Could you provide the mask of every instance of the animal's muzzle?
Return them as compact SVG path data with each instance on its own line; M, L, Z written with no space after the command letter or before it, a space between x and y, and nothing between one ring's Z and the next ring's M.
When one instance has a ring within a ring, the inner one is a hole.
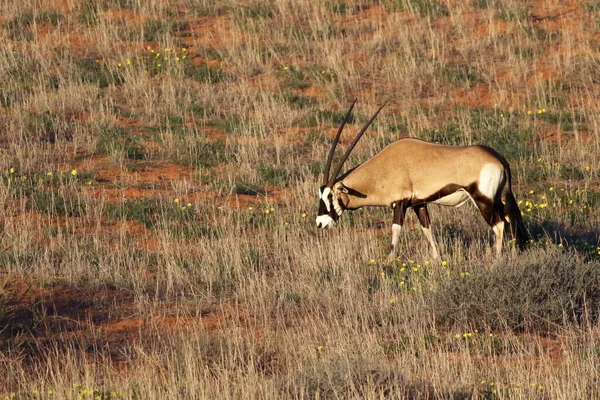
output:
M316 224L318 229L324 229L334 227L332 226L336 223L335 222L329 215L326 214L317 216L316 220Z

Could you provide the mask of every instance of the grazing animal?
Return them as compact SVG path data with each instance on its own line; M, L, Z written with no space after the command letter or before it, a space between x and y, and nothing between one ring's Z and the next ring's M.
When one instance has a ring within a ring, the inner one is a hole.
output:
M471 199L495 234L495 251L497 255L501 254L505 223L509 224L513 235L521 249L530 239L511 188L511 171L506 159L490 147L480 145L462 146L451 146L436 144L413 138L400 139L392 143L368 160L338 177L343 165L359 140L385 104L381 106L359 132L331 174L330 169L335 150L341 134L355 104L354 100L334 139L325 167L322 184L319 190L319 208L316 223L319 229L330 228L335 224L345 210L353 210L367 205L393 208L393 217L390 259L395 256L399 236L407 209L412 208L418 217L421 227L431 246L433 258L439 258L437 246L432 234L427 207L429 203L458 207Z

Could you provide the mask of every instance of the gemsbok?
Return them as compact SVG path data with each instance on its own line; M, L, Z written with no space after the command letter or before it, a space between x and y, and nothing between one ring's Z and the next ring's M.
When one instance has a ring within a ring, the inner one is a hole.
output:
M316 223L319 229L330 228L335 224L345 210L353 210L366 206L388 207L393 209L393 217L390 259L395 257L399 236L407 209L412 208L416 214L422 229L432 248L432 256L438 260L439 255L436 243L432 235L427 207L429 203L458 207L471 199L495 234L495 251L497 255L501 254L505 223L509 224L514 238L521 250L530 239L511 188L511 173L509 165L505 158L491 148L483 145L451 146L432 143L413 138L406 138L395 141L368 160L338 177L346 160L362 136L384 106L383 104L358 133L331 174L331 166L337 144L357 100L354 100L335 136L325 166L322 184L319 190L320 203Z

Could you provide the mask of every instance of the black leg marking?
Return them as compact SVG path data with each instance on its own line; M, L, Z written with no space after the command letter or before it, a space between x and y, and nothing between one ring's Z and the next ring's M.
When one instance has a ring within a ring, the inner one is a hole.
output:
M426 205L427 204L420 204L415 206L414 205L413 209L418 218L420 223L423 228L429 228L430 226L430 219Z
M479 198L474 200L481 213L486 222L492 227L499 223L501 221L503 221L503 216L499 212L499 207L494 204L492 200Z
M391 250L388 256L389 261L393 260L395 256L397 245L401 229L404 222L405 214L408 207L408 201L403 200L392 203L393 213L392 236Z
M503 237L504 226L505 222L504 213L501 201L494 201L483 197L478 197L475 202L485 220L489 224L493 231L495 236L495 242L494 246L497 257L501 254Z
M408 207L407 206L407 202L405 201L396 201L398 202L394 202L392 206L394 210L393 221L394 224L397 224L401 226L404 224L405 214Z

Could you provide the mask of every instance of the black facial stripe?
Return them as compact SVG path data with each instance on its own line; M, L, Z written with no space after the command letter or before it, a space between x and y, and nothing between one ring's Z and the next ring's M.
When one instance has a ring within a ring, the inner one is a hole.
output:
M327 210L327 208L323 200L320 200L319 202L319 206L318 215L325 215L329 214Z

